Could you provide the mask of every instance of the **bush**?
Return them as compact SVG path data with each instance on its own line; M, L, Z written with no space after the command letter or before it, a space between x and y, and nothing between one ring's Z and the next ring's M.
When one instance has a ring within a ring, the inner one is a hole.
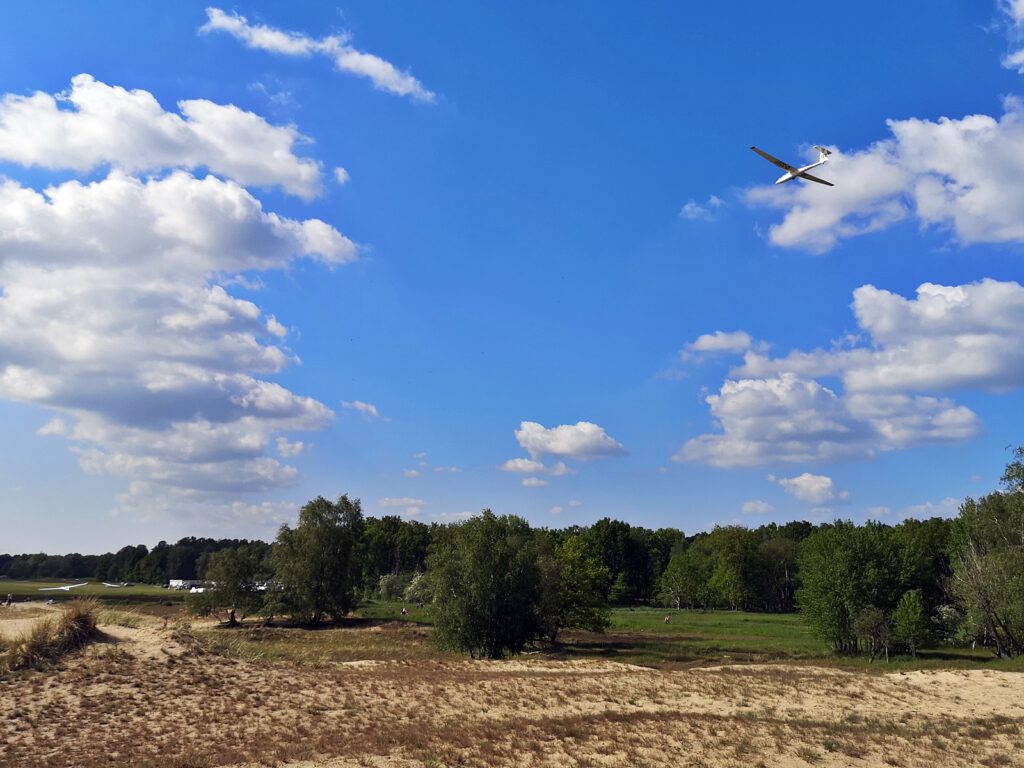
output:
M408 589L413 579L414 574L410 572L405 573L387 574L380 576L377 593L380 599L386 601L396 601L403 600Z

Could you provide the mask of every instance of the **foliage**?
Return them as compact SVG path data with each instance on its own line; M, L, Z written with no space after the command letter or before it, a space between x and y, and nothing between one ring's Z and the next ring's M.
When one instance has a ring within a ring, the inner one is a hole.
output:
M914 589L904 593L892 614L892 633L895 640L906 647L910 651L911 655L916 656L917 650L927 642L929 624L924 602L920 590Z
M424 570L432 532L429 526L415 521L406 521L397 516L385 516L381 518L370 518L365 521L361 561L362 580L366 591L379 590L381 576Z
M433 594L431 582L427 575L424 571L418 571L413 574L405 593L404 598L407 602L418 603L423 603L432 602L433 598Z
M541 581L537 543L526 520L513 516L496 516L488 509L468 521L441 530L434 540L428 559L436 613L436 637L442 647L468 652L474 658L502 658L506 652L518 653L538 634Z
M951 536L951 545L954 552L954 593L964 606L967 624L971 632L986 642L990 642L997 656L1010 656L1024 653L1024 492L1017 491L1009 493L994 493L978 500L968 499L962 505Z
M404 599L406 593L415 575L413 572L403 572L399 573L391 573L379 576L378 585L376 592L378 598L387 601L392 601Z
M870 522L858 528L848 521L820 527L803 542L798 559L802 582L797 594L797 602L803 615L818 636L832 644L837 651L857 652L857 637L852 625L854 617L865 608L872 607L887 613L891 611L905 590L913 570L908 566L917 560L912 546L900 540L889 527Z
M302 507L297 526L293 529L286 525L281 526L272 558L275 586L272 598L279 602L284 612L301 622L319 623L328 615L336 619L344 617L356 604L356 587L360 580L359 553L363 527L363 520L360 502L343 495L334 504L319 496Z
M538 562L542 581L539 634L554 644L561 629L576 628L599 632L608 626L610 613L604 596L608 588L609 573L606 567L589 551L587 543L583 537L576 534L555 545L553 551L542 551Z
M263 593L259 587L269 579L268 569L262 561L258 550L247 545L234 549L225 549L212 555L207 569L207 585L202 593L190 594L186 597L186 606L194 613L201 614L227 612L228 622L232 624L236 623L236 613L240 614L242 619L259 611L263 603Z

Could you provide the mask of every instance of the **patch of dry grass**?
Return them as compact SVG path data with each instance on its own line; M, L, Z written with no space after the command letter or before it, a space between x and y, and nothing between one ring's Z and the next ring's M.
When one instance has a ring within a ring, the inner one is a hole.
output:
M0 767L107 766L205 768L224 765L283 765L330 768L362 766L511 768L517 766L616 768L674 765L705 766L897 766L904 768L947 766L1014 766L1024 744L1024 704L1016 694L1018 680L1013 674L983 672L878 676L831 669L774 665L655 670L604 661L534 658L500 662L474 662L436 654L431 643L401 624L312 631L282 629L229 631L178 626L165 631L152 627L119 630L120 644L91 648L43 674L11 676L0 682Z
M67 654L102 637L97 625L98 607L94 600L73 600L62 608L58 616L39 620L29 629L23 637L13 643L6 654L6 668L10 671L32 668L39 669L55 663Z

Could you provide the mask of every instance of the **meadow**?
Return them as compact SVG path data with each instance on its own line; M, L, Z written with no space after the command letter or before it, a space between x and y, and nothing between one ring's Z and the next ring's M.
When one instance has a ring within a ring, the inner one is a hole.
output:
M95 598L104 601L112 601L132 603L170 602L174 604L182 604L186 593L148 584L134 584L130 586L109 587L100 582L85 579L75 580L25 580L3 579L0 582L0 600L12 593L16 600L49 600L64 601L79 598ZM55 588L81 583L87 582L85 586L66 591Z

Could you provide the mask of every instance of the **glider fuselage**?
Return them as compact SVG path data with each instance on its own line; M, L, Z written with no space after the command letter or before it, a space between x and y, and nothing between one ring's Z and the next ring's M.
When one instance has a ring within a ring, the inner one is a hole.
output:
M827 161L822 160L817 162L783 174L774 184L781 184L792 180L798 177L800 174L822 165Z

